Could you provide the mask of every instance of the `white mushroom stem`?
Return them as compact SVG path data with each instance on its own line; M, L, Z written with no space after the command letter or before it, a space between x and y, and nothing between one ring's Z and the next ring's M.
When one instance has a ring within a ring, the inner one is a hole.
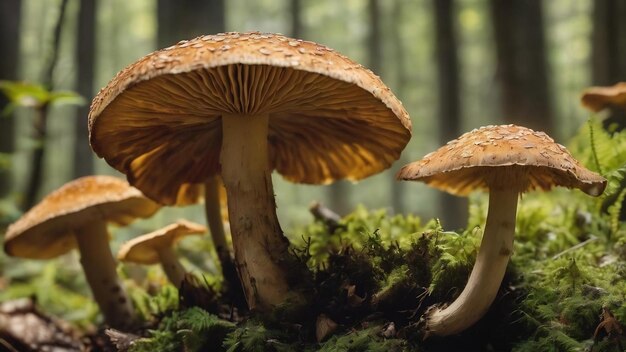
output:
M459 333L475 323L485 314L495 298L505 273L508 261L512 253L515 228L516 211L519 192L510 189L490 190L488 214L482 241L476 261L467 284L458 298L451 304L444 309L435 308L428 312L425 328L426 336L432 335L445 336Z
M178 288L179 288L181 284L185 277L186 271L178 259L175 252L170 246L164 246L157 249L157 252L163 269L169 281Z
M116 269L116 263L111 252L108 241L109 237L105 221L91 221L86 223L81 228L75 230L75 235L81 257L80 261L93 295L107 323L112 327L118 329L128 328L133 322L133 308L118 277Z
M219 182L217 178L219 176L212 176L205 184L205 212L213 244L215 246L216 250L220 256L220 260L221 262L223 253L229 254L223 225L220 206L219 191Z
M280 266L280 260L287 256L288 240L284 237L275 212L276 207L272 184L268 148L268 129L269 115L226 115L222 117L223 137L221 156L222 176L227 192L229 215L236 264L249 308L260 310L267 310L285 300L288 292L288 286L284 269Z

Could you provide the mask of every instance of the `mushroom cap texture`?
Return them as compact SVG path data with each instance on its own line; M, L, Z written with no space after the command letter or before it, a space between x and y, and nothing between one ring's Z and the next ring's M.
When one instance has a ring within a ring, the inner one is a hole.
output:
M110 176L86 176L69 182L48 195L8 228L4 242L5 253L14 256L35 259L47 259L56 257L69 251L77 246L74 236L74 232L85 224L100 221L110 222L121 226L129 224L138 217L144 218L153 215L161 206L147 198L137 189L129 185L126 181Z
M133 239L123 244L118 252L117 258L121 261L128 262L132 262L140 264L157 264L160 260L158 253L159 248L163 248L172 247L176 242L189 235L206 233L207 229L205 226L181 219L174 223L155 231Z
M598 174L587 169L571 156L564 146L557 143L544 132L537 132L527 128L513 125L482 127L466 133L418 161L406 165L398 172L397 179L422 181L431 186L453 194L463 196L477 189L502 188L517 189L521 192L535 189L550 190L554 185L580 189L585 193L595 196L600 195L606 186L606 180Z
M311 42L289 38L279 34L249 33L226 33L198 37L149 54L121 71L93 100L89 116L90 142L94 151L116 169L126 174L130 183L142 190L146 195L165 204L186 204L191 198L185 194L201 194L202 183L210 176L220 172L220 152L222 141L221 116L269 114L268 142L271 167L291 182L321 184L340 179L358 180L386 169L398 158L411 137L411 124L408 114L400 102L374 73L327 47Z
M582 95L581 98L582 105L593 112L598 112L608 107L613 106L626 110L626 82L620 82L612 86L604 87L591 87L585 90Z

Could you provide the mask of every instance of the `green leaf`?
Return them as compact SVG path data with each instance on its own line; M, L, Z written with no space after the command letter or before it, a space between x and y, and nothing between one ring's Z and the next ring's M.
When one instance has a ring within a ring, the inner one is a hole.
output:
M49 104L62 105L72 105L81 106L86 104L86 100L83 97L76 93L71 91L54 91L50 93L49 100Z

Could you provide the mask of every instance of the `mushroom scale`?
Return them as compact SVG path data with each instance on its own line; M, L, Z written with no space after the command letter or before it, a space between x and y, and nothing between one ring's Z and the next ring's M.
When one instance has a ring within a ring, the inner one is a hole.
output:
M599 196L606 186L606 180L601 176L585 168L569 154L567 150L544 133L513 125L482 127L467 133L420 160L407 165L398 172L397 179L421 181L429 185L456 195L466 195L477 188L489 190L489 205L487 219L480 248L467 284L459 296L449 305L431 306L425 314L424 336L434 335L445 336L461 332L476 322L484 315L495 298L505 273L509 258L512 254L518 197L523 192L534 189L548 190L554 186L577 188L592 196Z

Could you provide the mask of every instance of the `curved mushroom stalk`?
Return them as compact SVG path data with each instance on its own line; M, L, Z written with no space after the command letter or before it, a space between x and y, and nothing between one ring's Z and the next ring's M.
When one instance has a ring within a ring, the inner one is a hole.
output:
M109 237L105 221L94 221L86 223L76 230L75 236L81 257L80 261L94 298L106 320L113 328L121 329L128 328L133 322L133 308L118 277L116 269L116 263L111 252L108 241Z
M222 173L227 193L229 214L236 263L248 305L250 309L266 310L284 301L288 292L288 286L284 269L278 263L287 255L288 241L283 235L275 212L276 206L274 198L268 152L268 129L269 115L226 115L222 117L223 135L223 142L221 154Z
M224 228L224 220L222 216L222 208L220 198L220 188L222 184L218 175L209 178L205 185L205 213L210 231L211 238L217 254L221 266L223 278L227 286L227 291L231 297L233 297L236 305L245 305L241 283L236 270L226 239Z
M175 253L171 247L167 246L163 246L158 249L157 253L161 263L161 265L169 281L175 286L179 288L181 284L185 277L186 271L178 259Z
M519 191L514 190L490 189L488 216L482 241L477 258L466 287L455 301L444 309L436 308L428 312L426 318L425 337L432 335L445 336L459 333L475 323L485 314L495 298L505 273L508 261L512 253L515 228L516 211Z

